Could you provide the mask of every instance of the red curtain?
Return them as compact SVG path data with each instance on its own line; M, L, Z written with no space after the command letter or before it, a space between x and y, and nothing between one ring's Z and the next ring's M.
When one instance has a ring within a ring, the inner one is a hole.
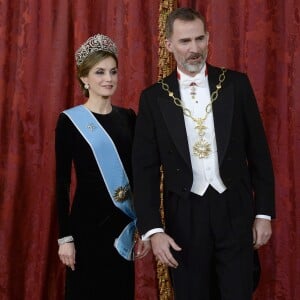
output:
M44 300L63 299L63 268L58 261L56 239L57 229L54 194L54 127L59 112L67 107L82 103L83 99L77 85L74 69L74 52L82 42L95 33L105 33L115 40L119 49L120 81L114 100L116 104L137 109L139 94L143 88L156 81L158 57L157 27L160 1L120 0L74 1L60 0L45 1L31 0L0 0L0 211L0 300ZM255 294L255 300L297 300L300 293L300 217L299 200L300 164L296 154L300 152L300 103L296 93L300 86L300 1L258 0L254 1L206 0L201 1L179 0L177 6L190 6L200 10L207 16L210 35L210 47L209 62L248 73L257 97L268 137L275 169L276 183L277 218L273 223L273 236L271 242L260 250L262 269L261 283ZM137 265L138 286L136 300L156 300L157 284L153 278L153 257L149 256Z

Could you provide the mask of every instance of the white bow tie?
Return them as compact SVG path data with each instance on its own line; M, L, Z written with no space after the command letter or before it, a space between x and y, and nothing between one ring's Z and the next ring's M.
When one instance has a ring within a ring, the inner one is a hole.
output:
M192 86L204 87L205 85L205 76L204 78L200 78L188 79L180 80L180 86L183 88L188 88Z

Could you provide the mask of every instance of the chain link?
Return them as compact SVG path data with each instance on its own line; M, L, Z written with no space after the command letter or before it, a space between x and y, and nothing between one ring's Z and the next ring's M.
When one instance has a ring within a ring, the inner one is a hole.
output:
M210 99L210 103L208 103L205 109L206 115L202 118L195 118L192 114L190 110L186 107L180 98L174 96L174 94L170 89L168 84L163 81L163 79L161 79L157 82L162 85L162 89L167 92L168 92L168 95L172 98L175 105L182 108L184 115L185 115L190 118L195 122L197 123L200 121L203 123L206 119L208 115L212 110L212 104L217 100L219 93L219 91L222 87L222 85L225 80L225 74L227 70L224 68L222 68L222 72L219 76L219 81L217 85L216 86L216 90L212 92Z
M219 77L219 81L216 86L216 90L212 93L210 97L210 101L207 105L205 109L205 114L203 118L197 118L193 116L191 112L184 104L180 98L175 97L173 92L169 88L168 84L165 83L162 79L158 81L162 86L162 89L167 92L170 97L172 98L175 105L182 108L184 115L192 119L196 124L195 128L198 132L199 139L195 143L193 146L193 155L194 155L201 159L203 158L207 158L210 154L212 150L210 144L205 137L207 127L204 124L205 120L206 120L209 113L212 112L212 106L213 102L217 100L220 91L222 87L222 85L225 80L225 75L226 69L222 67L222 71Z

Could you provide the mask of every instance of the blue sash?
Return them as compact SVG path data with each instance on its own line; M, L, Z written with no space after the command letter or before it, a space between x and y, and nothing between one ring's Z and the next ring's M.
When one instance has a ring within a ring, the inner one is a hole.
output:
M114 245L121 256L128 260L133 260L134 234L136 227L136 216L133 208L132 199L132 195L129 184L129 181L115 146L110 137L101 125L90 111L82 105L79 105L67 110L63 111L71 120L75 126L90 146L92 150L110 196L115 206L117 207L133 220L127 225L119 236L115 241Z

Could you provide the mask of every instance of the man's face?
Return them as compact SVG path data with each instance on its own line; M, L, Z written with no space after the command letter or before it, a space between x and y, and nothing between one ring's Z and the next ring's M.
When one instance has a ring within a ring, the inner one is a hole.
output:
M193 76L200 72L200 71L205 64L207 56L209 35L208 32L205 32L203 22L199 19L191 21L184 21L176 19L173 24L173 32L171 36L166 41L166 46L169 52L173 53L175 59L177 63L178 68L184 73L188 75Z

